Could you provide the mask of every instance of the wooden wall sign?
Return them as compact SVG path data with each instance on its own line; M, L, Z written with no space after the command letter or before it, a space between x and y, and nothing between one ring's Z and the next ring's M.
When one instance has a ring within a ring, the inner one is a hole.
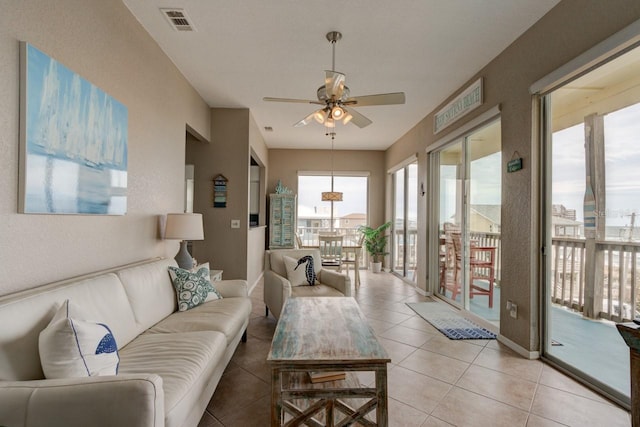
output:
M228 179L224 176L220 174L214 178L213 207L218 208L225 208L227 200L227 189Z

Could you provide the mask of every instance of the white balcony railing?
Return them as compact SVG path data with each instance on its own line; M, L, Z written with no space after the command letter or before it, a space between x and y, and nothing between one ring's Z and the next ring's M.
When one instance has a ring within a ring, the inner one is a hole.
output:
M602 301L595 301L594 305L597 313L596 317L607 319L618 322L631 320L640 314L640 302L638 298L640 293L640 258L638 254L640 250L640 243L612 241L596 241L596 276L597 280L594 286L599 287L593 294L602 296ZM585 311L585 275L586 241L582 239L555 237L552 240L551 266L552 270L551 298L554 303L560 304L579 311Z

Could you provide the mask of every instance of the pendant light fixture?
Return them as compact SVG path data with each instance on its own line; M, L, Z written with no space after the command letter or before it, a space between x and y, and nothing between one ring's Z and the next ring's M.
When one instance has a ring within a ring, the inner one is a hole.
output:
M331 191L327 192L322 192L322 201L328 201L332 202L332 219L333 217L333 202L338 201L343 201L343 193L334 191L334 153L333 147L335 136L335 130L334 132L331 126L327 126L327 133L331 138Z

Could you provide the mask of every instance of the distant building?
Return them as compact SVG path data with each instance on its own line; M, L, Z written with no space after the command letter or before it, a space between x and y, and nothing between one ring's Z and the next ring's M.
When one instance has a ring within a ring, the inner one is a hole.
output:
M497 233L501 233L501 205L494 205L472 204L470 207L470 230L474 232Z
M367 215L363 213L350 213L350 214L337 218L338 223L337 228L357 228L361 225L367 225Z
M576 221L576 209L567 209L564 205L558 204L554 204L552 207L552 237L571 237L580 238L582 235L583 222Z

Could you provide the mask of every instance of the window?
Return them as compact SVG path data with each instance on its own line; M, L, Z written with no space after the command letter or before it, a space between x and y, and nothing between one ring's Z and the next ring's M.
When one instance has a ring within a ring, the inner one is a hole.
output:
M343 201L330 202L322 200L322 192L329 191L331 187L331 174L314 175L301 173L298 177L298 199L297 220L298 234L304 245L318 245L317 236L319 232L335 232L345 236L345 243L357 243L358 237L357 229L360 225L367 224L368 188L368 176L354 176L334 175L334 191L343 192Z

